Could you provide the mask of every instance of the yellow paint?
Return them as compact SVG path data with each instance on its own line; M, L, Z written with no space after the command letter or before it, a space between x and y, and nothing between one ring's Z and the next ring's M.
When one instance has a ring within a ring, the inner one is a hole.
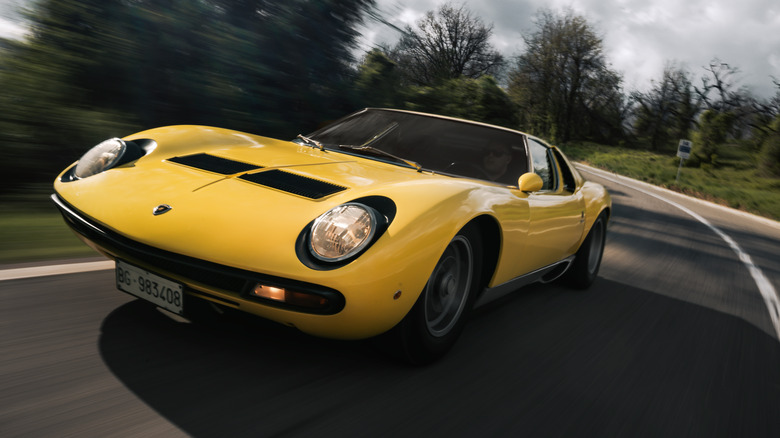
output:
M320 316L278 309L238 297L238 291L215 290L134 259L126 260L181 282L194 289L239 302L240 309L320 336L349 339L365 338L382 333L397 324L413 306L448 242L467 224L479 216L491 216L500 226L499 261L489 286L495 286L575 253L599 213L610 206L609 196L601 186L587 182L573 169L577 182L576 192L528 193L487 182L443 176L368 159L228 130L198 126L173 126L130 135L127 139L153 138L158 146L143 159L82 180L64 183L57 179L54 190L66 201L84 215L133 240L171 252L245 270L322 285L342 292L347 304L337 315ZM339 269L316 271L305 266L296 256L294 244L303 227L334 206L366 196L384 196L395 201L397 215L383 236L361 256ZM316 200L312 200L238 179L236 175L224 176L169 162L165 158L201 152L261 166L263 171L280 168L293 173L347 187L344 191ZM169 213L154 217L152 210L162 203L174 207Z

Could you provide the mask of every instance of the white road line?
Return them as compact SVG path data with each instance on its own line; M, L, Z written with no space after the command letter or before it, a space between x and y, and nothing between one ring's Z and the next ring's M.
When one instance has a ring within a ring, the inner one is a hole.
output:
M743 264L747 268L755 282L764 301L776 333L778 340L780 340L780 304L776 290L758 266L754 264L750 256L729 236L713 225L705 218L684 206L634 184L633 180L620 176L614 175L604 171L584 166L578 166L581 170L595 174L604 179L640 192L671 205L677 208L696 219L709 228L730 246Z
M759 222L765 226L780 230L780 222L764 217L755 215L742 210L739 210L709 201L693 197L661 187L610 172L577 163L576 165L578 169L586 171L606 177L611 177L621 179L627 183L633 184L633 187L644 187L648 189L668 194L672 196L683 198L690 202L695 203L735 215L741 216L753 221Z
M0 270L0 281L57 275L113 269L115 265L113 260L78 263L43 266L10 269Z

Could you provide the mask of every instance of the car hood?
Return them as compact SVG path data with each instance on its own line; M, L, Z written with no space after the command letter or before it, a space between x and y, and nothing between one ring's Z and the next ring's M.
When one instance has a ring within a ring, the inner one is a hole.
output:
M158 146L143 160L144 164L159 165L164 168L166 164L177 163L193 169L209 172L215 181L238 178L248 182L263 179L249 177L271 171L289 172L292 185L305 185L301 177L349 188L357 188L417 177L417 172L413 169L368 158L330 150L322 150L306 145L217 128L194 126L182 126L155 129L130 136L126 139L152 138ZM219 170L210 169L207 160L220 160ZM198 176L192 175L193 183L201 181ZM206 156L206 160L198 160L196 156Z
M409 214L427 208L441 200L464 190L463 181L375 160L218 128L179 126L146 131L125 139L153 139L156 145L148 155L135 162L80 180L69 182L55 181L55 189L64 200L92 219L133 240L170 251L247 269L256 269L261 265L267 273L281 273L291 263L297 263L293 243L302 230L319 215L337 205L367 196L381 196L416 207L405 210ZM163 214L153 214L161 204L171 209ZM403 223L414 221L412 217L398 220Z

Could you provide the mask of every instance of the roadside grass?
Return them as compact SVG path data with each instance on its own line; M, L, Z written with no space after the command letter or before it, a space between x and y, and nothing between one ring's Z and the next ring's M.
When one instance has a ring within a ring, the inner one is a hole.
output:
M780 220L780 179L763 177L758 173L755 156L735 148L729 149L724 148L715 166L704 164L697 168L691 167L683 167L680 173L679 181L676 181L680 159L672 154L661 154L648 151L622 148L589 143L578 143L561 146L561 150L572 160L582 162L592 166L734 208L746 211L776 220Z
M26 187L23 192L0 195L0 257L0 264L8 264L43 260L66 259L99 255L79 240L67 226L49 197L52 189L44 184Z

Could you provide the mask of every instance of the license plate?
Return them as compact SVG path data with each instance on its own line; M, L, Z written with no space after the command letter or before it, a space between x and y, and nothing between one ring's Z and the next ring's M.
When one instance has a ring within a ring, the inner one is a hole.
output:
M155 304L160 307L180 315L183 315L183 288L181 284L172 281L138 267L126 263L120 260L116 260L116 281L118 289L126 292Z

